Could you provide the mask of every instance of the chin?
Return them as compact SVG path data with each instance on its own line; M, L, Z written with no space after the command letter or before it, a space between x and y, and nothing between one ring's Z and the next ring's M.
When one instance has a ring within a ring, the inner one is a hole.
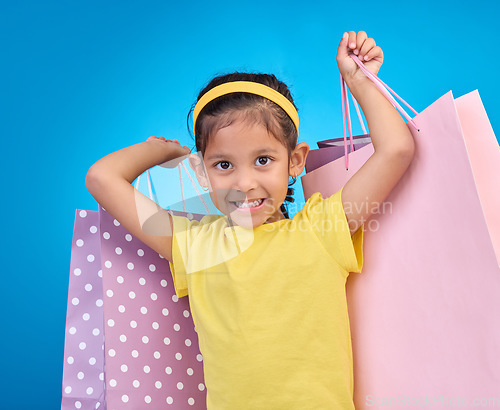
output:
M243 217L243 218L239 215L235 216L234 214L230 214L229 217L233 224L241 227L247 229L252 229L262 224L262 222L258 223L260 222L255 221L250 217L247 218Z
M237 225L243 228L248 229L252 229L264 224L269 218L265 218L261 215L257 217L250 215L250 213L247 214L240 211L233 211L227 215L230 219L232 221L233 225Z

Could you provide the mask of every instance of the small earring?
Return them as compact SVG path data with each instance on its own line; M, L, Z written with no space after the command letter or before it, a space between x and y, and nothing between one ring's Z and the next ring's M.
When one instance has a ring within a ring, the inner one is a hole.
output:
M208 187L202 186L202 188L204 191L208 191L210 189Z

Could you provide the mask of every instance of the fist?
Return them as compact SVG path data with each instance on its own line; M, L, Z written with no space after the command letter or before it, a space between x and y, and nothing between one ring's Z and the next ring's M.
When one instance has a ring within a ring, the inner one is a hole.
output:
M355 54L373 74L377 74L383 62L383 52L381 48L377 46L374 39L367 36L366 32L362 31L357 32L351 31L345 34L339 44L337 55L337 63L340 71L347 83L351 80L361 79L366 76L359 70L359 68L349 55Z

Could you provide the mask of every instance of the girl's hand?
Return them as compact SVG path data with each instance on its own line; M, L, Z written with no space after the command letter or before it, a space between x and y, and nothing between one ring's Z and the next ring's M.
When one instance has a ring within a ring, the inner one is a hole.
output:
M180 145L179 141L176 139L168 140L163 137L150 136L146 141L154 144L158 144L162 146L168 145L169 151L168 159L164 162L158 165L167 168L174 168L183 160L185 156L190 155L191 151L188 147Z
M346 82L359 79L366 77L349 55L354 53L373 74L377 74L383 62L383 52L381 48L377 46L373 38L368 38L366 32L360 31L356 34L353 30L348 33L345 33L339 45L337 55L337 63L340 71Z

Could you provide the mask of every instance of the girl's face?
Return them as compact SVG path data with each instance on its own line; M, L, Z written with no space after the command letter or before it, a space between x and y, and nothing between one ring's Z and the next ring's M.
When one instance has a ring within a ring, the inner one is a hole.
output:
M237 121L221 129L213 136L208 141L203 159L208 180L201 178L209 188L212 200L217 208L224 214L230 217L236 224L246 228L256 227L266 223L273 222L284 218L280 210L281 205L285 199L287 193L289 176L301 174L303 167L299 170L294 162L295 157L293 152L290 160L286 147L272 135L267 130L262 124L248 124L241 121Z

